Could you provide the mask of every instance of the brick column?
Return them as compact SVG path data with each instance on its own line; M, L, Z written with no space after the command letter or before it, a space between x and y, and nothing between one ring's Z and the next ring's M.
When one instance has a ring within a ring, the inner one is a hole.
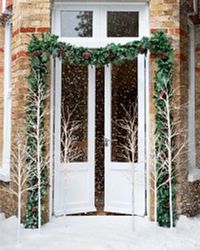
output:
M20 124L24 115L24 111L26 95L27 83L27 77L29 73L29 62L27 54L27 45L31 39L31 35L34 34L40 35L42 32L46 32L50 31L50 6L50 0L37 0L33 1L21 0L13 0L13 36L12 67L12 124L13 132Z
M188 111L186 107L183 111L183 105L188 103L189 76L188 71L188 45L189 41L188 26L188 14L191 10L188 8L187 1L172 0L152 0L150 3L150 29L153 31L161 28L166 30L166 31L173 39L173 46L175 50L174 80L174 87L180 87L176 94L177 100L177 107L180 106L178 117L181 122L181 126L188 127ZM179 175L177 179L177 213L180 214L194 215L200 212L200 181L192 182L187 182L189 168L188 163L188 153L178 159L176 165ZM198 88L198 83L200 83L200 62L199 64L200 56L200 30L199 26L196 26L196 97L196 111L200 110L200 92ZM154 127L154 109L152 100L150 96L150 109L151 136L149 140L153 137ZM151 97L153 93L153 80L155 65L156 64L150 63L150 79ZM153 212L153 193L151 193L151 205L150 209L152 215ZM197 127L200 126L199 115L197 115ZM197 154L200 147L197 145Z
M11 143L12 143L17 130L23 129L25 113L25 109L27 88L27 77L30 71L29 68L29 60L27 50L27 46L31 38L32 33L40 37L43 32L50 32L51 14L51 0L36 0L32 1L26 0L13 0L13 16L12 21L13 21L12 44L12 96L11 94L12 102L12 139ZM2 195L0 192L0 211L5 213L9 215L16 213L16 202L13 197L6 195ZM2 42L3 38L2 34L4 29L0 26L0 121L2 121L1 116L2 93L3 79L2 73L3 69L2 59L3 53L3 46ZM2 126L0 122L0 143L1 141L1 130ZM48 207L47 209L46 209L48 214Z
M165 30L173 39L173 46L176 50L174 74L174 86L179 86L180 84L180 39L181 28L180 27L180 5L179 0L173 0L175 1L167 0L152 0L149 4L149 8L150 32L154 32L160 29ZM155 61L154 57L150 58L150 59L150 74L149 78L150 96L150 136L151 137L147 138L149 145L153 145L152 144L155 128L155 114L154 105L152 97L153 95L154 81ZM150 218L153 219L154 207L154 193L150 191ZM152 165L151 164L151 153L148 160L148 166ZM150 151L154 150L150 147Z

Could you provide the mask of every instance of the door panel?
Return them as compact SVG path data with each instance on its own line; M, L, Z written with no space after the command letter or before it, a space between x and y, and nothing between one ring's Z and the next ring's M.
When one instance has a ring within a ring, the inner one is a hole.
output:
M61 76L56 84L56 99L55 142L55 184L54 207L55 213L56 215L77 213L95 211L94 200L94 148L95 126L94 122L95 112L95 70L87 66L77 66L71 65L65 62L61 66L61 63L57 62L57 72L58 76Z
M125 62L119 65L111 65L105 68L105 136L106 140L105 147L105 211L121 213L132 213L134 205L135 214L144 215L145 209L145 179L144 170L145 166L144 161L144 84L144 69L143 58L141 55L138 59L132 62ZM135 134L135 147L134 152L132 155L126 151L128 130L121 126L122 125L128 111L130 115L133 111L137 117L134 124L138 127ZM135 170L134 185L133 184L133 166ZM134 165L129 162L134 161Z

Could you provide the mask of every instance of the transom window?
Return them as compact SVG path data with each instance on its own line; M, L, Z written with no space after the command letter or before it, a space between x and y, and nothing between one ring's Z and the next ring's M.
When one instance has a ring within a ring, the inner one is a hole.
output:
M146 4L144 3L137 4L133 3L114 4L106 3L103 4L99 3L86 4L84 5L76 3L76 4L69 2L65 4L55 4L55 10L56 26L54 26L54 33L59 36L61 41L73 44L79 46L100 47L112 42L117 43L126 43L130 41L141 39L147 32L147 25Z

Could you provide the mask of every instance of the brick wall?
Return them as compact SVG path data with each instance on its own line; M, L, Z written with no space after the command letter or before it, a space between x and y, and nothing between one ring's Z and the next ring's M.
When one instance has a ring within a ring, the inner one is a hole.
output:
M24 127L25 108L27 88L27 77L29 74L29 62L27 50L27 44L29 43L32 33L41 37L41 33L50 31L50 17L51 13L50 4L51 0L36 0L32 1L22 0L13 0L13 25L12 48L12 96L11 94L12 102L12 142L17 131ZM0 193L0 209L8 215L16 212L16 205L13 200L6 196ZM10 205L8 206L9 202L7 201L10 200ZM2 184L0 181L0 187ZM48 212L48 206L47 208L47 214Z
M13 43L12 60L13 64L12 73L13 74L12 79L12 127L17 128L16 124L19 124L19 120L22 122L24 114L24 108L26 96L27 81L26 77L28 76L29 72L29 61L27 55L27 45L31 38L31 34L35 33L39 34L41 32L49 31L50 25L50 0L42 1L37 0L33 1L19 0L17 1L13 1Z
M174 87L180 87L176 94L176 98L180 106L183 107L188 101L188 89L189 85L188 70L188 41L189 41L187 24L188 8L186 1L156 0L150 2L150 27L152 31L162 28L173 38L173 46L175 49L174 82ZM177 161L177 168L179 175L177 182L177 210L178 214L185 214L189 216L192 216L200 212L200 182L198 181L189 183L187 180L188 174L188 153L187 153ZM200 110L200 91L198 86L200 79L200 39L200 28L196 24L196 109ZM187 128L188 124L188 111L186 107L184 110L180 110L179 114L177 114L181 122L181 125ZM150 105L151 129L151 134L149 140L152 140L154 128L154 113L153 102ZM151 97L153 94L153 78L155 66L152 62L150 65L150 79ZM151 218L153 218L153 193L151 193L151 203L150 208L151 214ZM199 115L197 115L196 132L199 132L200 124ZM197 150L197 156L200 149L200 144L198 141Z
M11 6L13 1L11 0L6 0L6 6L7 8Z
M51 0L37 0L33 1L23 0L13 0L13 23L12 64L13 62L12 71L12 137L14 137L15 132L19 127L23 127L24 117L24 111L27 89L27 77L29 73L29 61L27 55L27 45L33 33L39 35L42 33L50 30L51 12ZM173 45L175 49L174 85L174 87L182 86L177 94L177 98L181 96L180 103L187 101L188 93L188 72L187 49L188 44L187 23L187 7L178 0L151 0L149 4L150 10L150 29L152 32L158 29L165 29L168 34L173 37ZM192 215L197 213L199 210L198 205L199 183L187 183L188 165L180 161L178 165L182 177L178 181L178 192L177 201L178 213L183 213ZM150 101L153 94L153 81L155 67L154 58L151 58L150 69ZM154 110L153 103L151 100L150 105L150 136L149 141L151 141L154 131ZM15 212L14 206L7 207L8 201L1 202L3 209L9 213ZM200 80L200 69L199 60L196 64L197 87ZM197 58L200 57L199 33L197 33L196 44L197 42ZM187 124L187 111L183 117L179 114L183 124ZM2 53L0 48L0 66ZM0 85L1 83L2 74L0 74ZM151 201L153 201L153 194L151 194ZM199 25L196 30L200 32ZM1 137L1 124L0 126L0 139ZM151 205L151 211L153 211L153 205ZM0 45L1 43L1 33L0 35ZM0 106L1 104L1 95L0 97ZM2 28L0 26L0 33Z
M179 8L179 0L173 0L175 1L167 0L151 0L150 3L150 31L153 32L159 29L164 29L167 33L169 35L173 38L173 46L175 49L175 56L174 77L174 87L180 86L180 66L181 68L180 61L180 36L181 36ZM153 94L154 78L155 65L154 58L151 58L150 67L150 136L148 139L150 145L152 145L152 139L154 134L155 126L154 122L155 118L155 114L154 105L152 99ZM153 219L154 207L154 195L152 191L150 194L150 209L151 219ZM151 153L148 162L149 167L151 164ZM153 148L149 149L153 151Z

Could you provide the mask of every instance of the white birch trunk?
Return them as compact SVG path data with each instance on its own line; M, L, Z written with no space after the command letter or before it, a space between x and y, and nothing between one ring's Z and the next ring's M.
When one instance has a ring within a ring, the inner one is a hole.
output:
M22 169L20 169L24 166L21 166L21 153L20 148L17 148L17 155L19 162L17 164L17 171L18 181L17 179L18 185L18 196L17 194L18 202L18 215L17 232L17 241L19 245L21 239L20 235L21 237L21 232L20 228L21 224L21 209L22 205L21 207L22 199L21 197L22 193L22 185L21 187L22 183Z
M132 169L132 230L135 231L135 187L134 189L135 185L135 172L134 161L131 165Z
M170 111L170 107L169 96L167 96L166 106L167 112L167 117L168 135L168 163L169 185L169 205L170 223L170 228L173 228L173 205L172 184L172 177L173 179L172 172L172 138L172 133L171 129L172 123L171 125Z
M156 178L154 182L154 221L157 222L157 173L155 177Z
M38 187L38 228L40 231L41 227L41 150L40 139L41 141L40 134L40 121L41 117L40 113L41 105L41 83L39 83L38 88L37 105L37 127L36 131L37 145L37 169Z
M17 231L17 239L18 245L21 241L21 192L20 190L18 197L18 216Z
M22 138L23 138L24 132L22 136L22 134L17 134L15 143L13 146L11 153L11 160L12 166L10 176L10 184L3 187L2 190L3 191L16 197L17 197L17 229L16 227L17 233L17 244L20 244L21 240L21 213L23 197L23 194L29 190L33 190L37 186L27 187L27 181L31 175L31 177L36 176L35 170L27 170L26 165L27 156L26 143L25 144Z

